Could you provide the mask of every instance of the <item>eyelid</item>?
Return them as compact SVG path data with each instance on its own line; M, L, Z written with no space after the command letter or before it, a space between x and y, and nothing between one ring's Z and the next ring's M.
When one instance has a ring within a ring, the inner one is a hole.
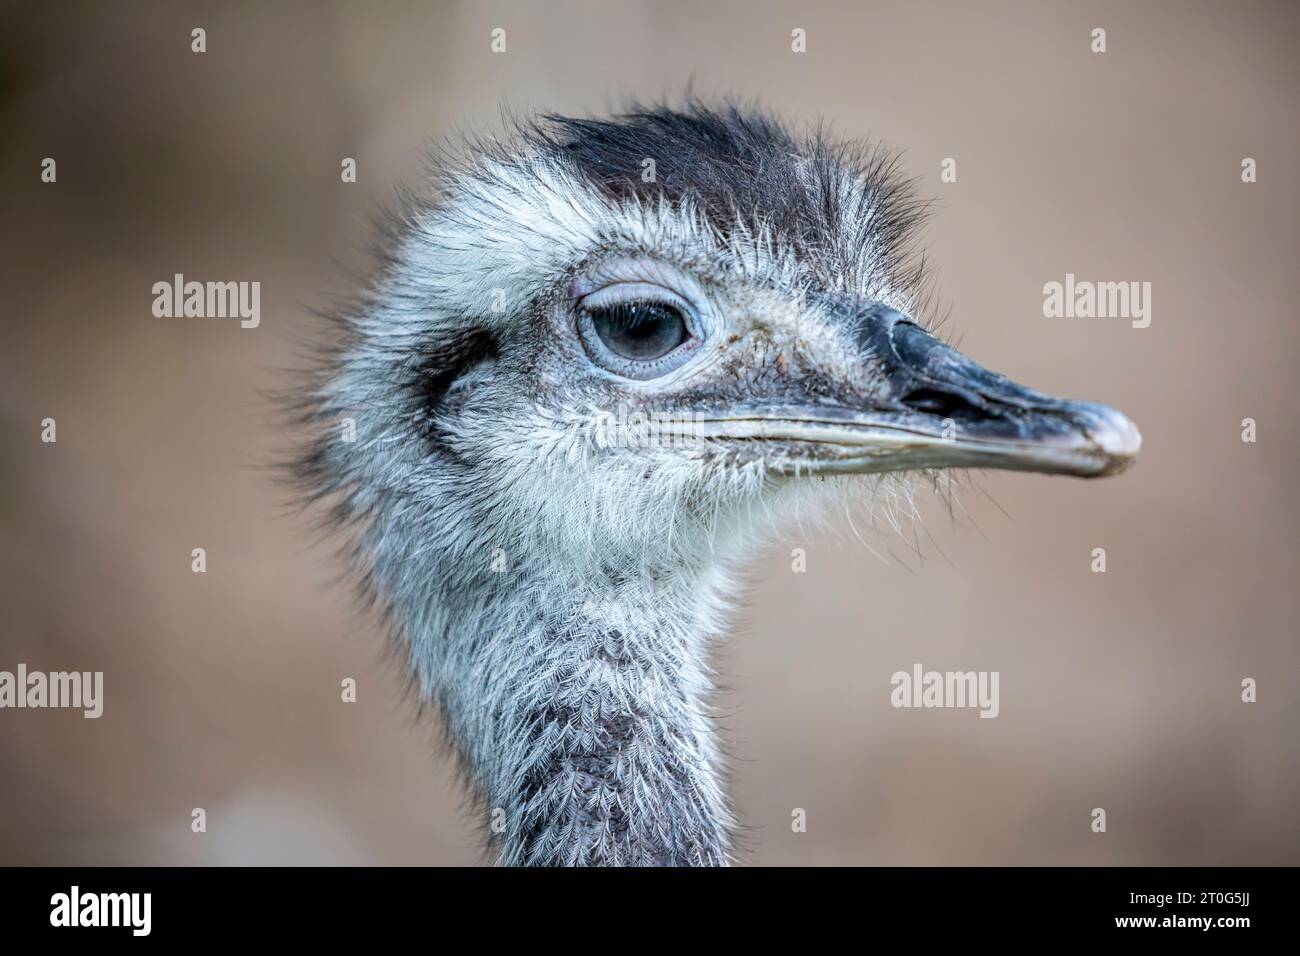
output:
M651 283L636 281L611 283L583 296L577 302L581 309L590 311L628 303L662 303L672 305L681 313L689 328L693 331L694 321L694 309L682 296L670 289Z
M678 304L685 303L692 314L699 315L708 307L708 296L696 278L689 272L662 260L639 256L625 256L596 262L573 278L570 290L572 301L578 305L594 294L613 287L631 285L647 289L662 290L676 297L672 300Z

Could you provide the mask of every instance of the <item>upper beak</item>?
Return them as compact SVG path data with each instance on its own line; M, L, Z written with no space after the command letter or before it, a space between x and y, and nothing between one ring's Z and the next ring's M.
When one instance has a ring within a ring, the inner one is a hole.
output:
M877 303L860 309L857 319L864 360L884 369L888 386L862 407L820 401L798 406L766 406L713 422L730 436L816 444L822 452L808 459L816 470L859 473L951 467L992 468L1093 477L1116 474L1133 463L1142 442L1137 428L1123 413L1104 405L1058 398L1034 391L980 365L946 345L895 310Z

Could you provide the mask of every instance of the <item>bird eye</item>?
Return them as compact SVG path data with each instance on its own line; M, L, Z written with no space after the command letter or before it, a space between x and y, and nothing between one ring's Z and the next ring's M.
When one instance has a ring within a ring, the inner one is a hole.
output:
M589 312L591 323L602 343L611 351L623 358L635 361L646 362L661 358L686 340L688 332L683 316L676 308L660 303L624 303Z
M668 373L684 362L695 339L688 307L665 290L630 289L614 286L588 297L580 304L578 322L579 336L590 358L599 366L622 377L643 380L652 379Z

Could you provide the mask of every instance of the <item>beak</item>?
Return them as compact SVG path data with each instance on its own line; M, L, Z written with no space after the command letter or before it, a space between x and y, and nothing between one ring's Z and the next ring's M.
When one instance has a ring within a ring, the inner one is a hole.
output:
M852 308L864 359L877 377L882 370L888 384L860 407L819 401L800 406L768 405L711 421L709 431L718 437L761 439L782 444L791 458L814 472L865 473L952 467L1001 469L1089 477L1109 476L1124 470L1134 461L1142 441L1137 428L1123 413L1104 405L1058 398L1034 391L980 365L946 345L895 310L879 304L860 305L838 296L842 307Z

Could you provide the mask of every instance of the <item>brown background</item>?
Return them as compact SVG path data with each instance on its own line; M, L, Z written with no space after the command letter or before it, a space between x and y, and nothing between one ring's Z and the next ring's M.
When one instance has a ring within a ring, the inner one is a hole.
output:
M828 117L843 132L906 147L905 165L938 204L928 236L944 307L969 354L1033 385L1120 406L1141 425L1147 444L1135 471L1102 483L989 473L963 498L969 521L926 499L922 560L888 527L870 540L883 562L847 535L794 536L757 558L751 593L720 666L730 689L722 699L748 863L1300 864L1297 435L1300 15L1291 3L550 4L114 4L6 6L0 26L0 270L5 298L0 368L0 668L104 670L108 703L98 722L64 711L0 711L0 863L470 863L480 861L477 821L465 813L432 718L418 718L372 622L355 612L330 551L290 512L265 467L296 437L277 430L262 391L282 383L318 306L368 268L369 216L401 184L418 184L421 148L462 128L492 127L500 103L583 112L684 90L752 96L792 118ZM917 661L934 668L1000 670L1002 716L890 708L888 675ZM152 318L150 285L177 272L196 279L261 280L263 324ZM1041 286L1069 272L1083 279L1152 281L1153 321L1043 319ZM358 158L360 183L339 183L341 157ZM341 677L359 679L359 703L339 702ZM1109 53L1089 53L1091 27L1107 28ZM790 574L791 547L808 548L808 573ZM208 29L208 53L189 53L191 27ZM58 444L40 444L42 417L58 419ZM1244 676L1259 679L1259 703L1239 702ZM44 156L58 159L58 184L38 182ZM190 549L208 549L208 574L190 573ZM489 53L489 32L507 28L508 54ZM1259 183L1240 182L1241 157L1258 160ZM1109 573L1089 572L1092 548L1107 548ZM189 832L194 806L208 809L209 833ZM1106 807L1110 831L1091 834L1089 812ZM1239 441L1244 416L1258 419L1258 444ZM939 182L939 162L957 158L958 183ZM808 53L789 52L792 28L808 30ZM808 811L808 833L790 832L793 807Z

